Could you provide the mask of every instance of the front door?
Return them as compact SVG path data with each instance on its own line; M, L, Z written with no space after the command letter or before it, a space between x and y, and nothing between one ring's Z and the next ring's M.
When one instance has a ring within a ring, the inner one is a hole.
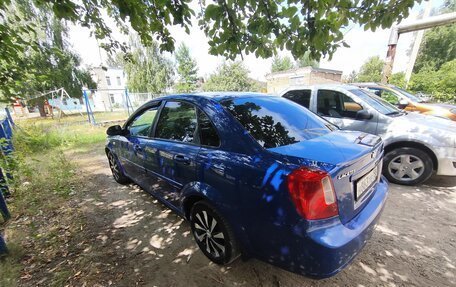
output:
M155 176L148 176L150 181L148 185L150 192L165 199L169 203L177 208L181 189L186 185L196 180L196 159L200 148L197 135L197 113L196 107L189 103L177 101L167 101L160 112L160 113L153 138L148 141L145 147L146 155L146 167L149 173ZM149 159L152 161L148 164Z
M154 120L157 113L157 107L152 107L146 109L141 112L131 121L127 124L126 128L128 131L128 136L126 136L126 140L122 143L122 153L120 156L122 165L127 175L140 186L144 187L146 176L144 165L145 156L145 143L149 137Z
M357 102L350 96L339 91L320 89L317 93L317 113L342 129L362 131L367 133L376 134L377 122L375 117L371 119L358 119L357 116L358 111L365 109L361 104Z

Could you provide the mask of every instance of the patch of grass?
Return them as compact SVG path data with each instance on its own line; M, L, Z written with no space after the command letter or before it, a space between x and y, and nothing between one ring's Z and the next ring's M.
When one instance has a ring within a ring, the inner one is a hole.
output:
M53 118L49 117L43 118L40 117L36 118L19 118L15 121L19 123L19 124L28 125L32 123L38 123L44 125L59 125L80 123L81 124L88 124L88 117L86 113L81 114L64 115L59 120L57 115ZM103 112L94 112L94 116L96 123L101 123L105 121L125 120L128 118L128 114L126 110L125 111Z
M45 209L55 204L56 196L63 199L67 198L74 189L77 182L75 175L75 168L72 163L68 161L61 150L57 149L43 154L37 154L33 156L23 158L18 161L18 166L13 175L14 176L12 198L13 202L10 206L11 214L22 214L33 215L41 209Z
M13 218L10 222L0 222L0 230L5 229L9 254L0 260L0 286L11 286L32 284L42 277L51 286L63 286L71 275L72 271L71 266L57 265L62 259L62 254L70 249L67 245L70 240L75 239L83 223L83 215L79 209L72 207L72 196L81 184L82 179L77 172L77 168L65 155L64 151L70 148L83 148L97 143L101 146L106 137L105 127L91 127L86 123L82 125L54 125L39 123L29 123L25 125L23 121L15 131L13 141L15 152L0 162L14 177L9 182L11 193L8 206ZM29 266L46 266L46 270L39 270L29 276ZM49 278L47 274L53 274ZM52 272L48 271L54 268Z
M9 242L8 246L9 252L7 255L3 255L0 259L0 286L6 287L10 287L17 286L17 280L20 276L21 269L21 265L19 263L24 254L24 251L22 247L16 243Z
M19 125L19 129L16 130L13 142L14 147L18 150L24 153L28 153L45 152L50 149L58 147L67 148L87 144L102 142L106 139L106 127L91 126L86 123L78 125L45 125L47 124L37 123L23 124Z

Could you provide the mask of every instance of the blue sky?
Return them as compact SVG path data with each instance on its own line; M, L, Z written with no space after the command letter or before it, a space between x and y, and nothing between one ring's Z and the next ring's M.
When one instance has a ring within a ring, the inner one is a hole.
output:
M340 70L345 74L349 74L353 70L359 70L360 66L370 57L377 55L384 59L386 55L388 38L390 33L390 29L378 30L376 32L366 31L362 28L354 25L348 28L344 38L346 42L350 45L350 48L339 48L333 56L332 60L322 59L320 66L324 68ZM176 48L182 41L189 47L192 55L198 62L200 76L207 76L214 71L219 64L223 62L224 58L208 55L208 48L207 39L202 31L198 27L195 20L195 25L191 28L190 35L186 34L181 28L174 27L170 30L176 41ZM90 36L89 29L71 26L70 29L70 41L75 51L81 55L84 65L89 66L96 66L100 65L100 58L97 43L95 39ZM257 58L253 55L244 56L244 63L250 71L250 76L255 79L260 80L264 80L266 74L270 72L271 59L265 59ZM414 38L411 32L400 37L397 49L396 60L393 71L396 72L405 70L409 59L406 53L410 46ZM416 4L412 10L409 17L401 22L406 23L415 20L420 12L427 5L427 1L420 4ZM431 5L436 8L442 6L443 0L434 0ZM125 36L115 31L114 36L122 41L127 40ZM105 62L106 58L104 51L101 51L101 61ZM282 52L283 56L288 52Z

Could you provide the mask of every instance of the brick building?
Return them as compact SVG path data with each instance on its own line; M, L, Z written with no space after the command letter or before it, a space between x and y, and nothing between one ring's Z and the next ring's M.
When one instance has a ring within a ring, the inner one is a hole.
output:
M334 83L341 82L342 71L318 68L309 67L297 68L285 71L277 72L266 75L267 85L267 92L273 94L277 94L291 86L310 85L328 83Z

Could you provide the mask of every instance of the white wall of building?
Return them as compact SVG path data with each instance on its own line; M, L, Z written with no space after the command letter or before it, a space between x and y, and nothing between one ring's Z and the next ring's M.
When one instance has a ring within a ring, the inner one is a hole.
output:
M91 94L91 99L94 106L91 108L95 111L110 111L118 109L124 108L125 104L125 97L126 79L124 71L122 69L109 67L96 67L92 68L91 72L93 80L97 83L97 91Z

